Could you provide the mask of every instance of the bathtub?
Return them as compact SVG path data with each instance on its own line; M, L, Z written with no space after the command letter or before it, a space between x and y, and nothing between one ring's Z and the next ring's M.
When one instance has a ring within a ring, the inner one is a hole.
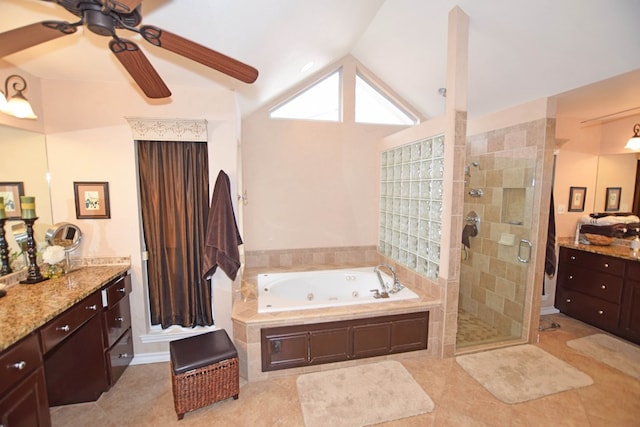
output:
M374 298L372 290L381 290L379 279L374 271L374 267L363 268L279 273L269 273L259 274L257 278L258 290L258 313L264 313L332 307L374 303L380 303L404 300L420 299L418 295L406 287L394 294L390 294L389 298ZM382 273L383 278L389 289L393 283L392 279L389 275Z

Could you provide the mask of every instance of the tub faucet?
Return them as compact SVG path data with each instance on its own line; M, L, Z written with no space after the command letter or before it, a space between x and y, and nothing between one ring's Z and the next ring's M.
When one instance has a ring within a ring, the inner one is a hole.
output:
M382 264L375 267L374 270L378 277L381 286L382 292L375 294L377 295L379 294L381 298L388 298L390 293L396 293L400 291L403 287L398 280L397 275L393 267L388 264ZM391 289L388 288L386 283L385 283L380 271L380 270L383 267L387 268L391 273L393 280L393 284Z

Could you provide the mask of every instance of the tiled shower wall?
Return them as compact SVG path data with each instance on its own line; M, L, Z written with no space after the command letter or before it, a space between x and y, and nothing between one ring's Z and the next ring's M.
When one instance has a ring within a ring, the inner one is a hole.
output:
M517 260L520 239L531 240L534 190L534 180L536 169L537 144L544 137L546 121L540 120L467 137L466 160L470 166L465 185L464 218L471 211L475 211L480 218L478 235L470 238L470 249L463 253L460 281L460 302L461 308L498 329L502 335L521 337L527 285L527 265ZM468 192L472 189L483 189L483 197L471 197ZM473 161L479 162L477 168L472 165Z
M438 277L442 228L444 161L444 135L438 135L385 151L381 153L381 170L379 240L379 249L381 254L433 280Z

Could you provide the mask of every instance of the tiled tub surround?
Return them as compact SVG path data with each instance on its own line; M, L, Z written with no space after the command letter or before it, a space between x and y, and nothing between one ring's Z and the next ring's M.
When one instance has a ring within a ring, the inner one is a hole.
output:
M44 324L94 292L110 281L128 270L130 266L127 262L120 264L89 266L81 268L57 279L46 280L36 284L15 284L8 287L6 296L0 299L0 322L3 326L0 330L0 351L4 350Z
M444 179L444 135L438 135L385 151L381 153L379 237L380 253L434 280L438 277L441 245Z
M361 363L367 363L367 360L355 360L321 365L267 372L261 371L261 328L329 322L415 312L425 309L429 310L429 326L428 349L419 351L427 357L438 357L441 345L439 334L441 329L442 315L441 293L438 285L431 281L400 265L382 257L372 247L348 248L312 249L285 251L261 251L258 257L255 253L247 253L247 267L244 271L241 286L236 288L232 315L234 339L239 355L241 376L251 381L321 370ZM355 267L372 267L385 261L394 266L401 282L419 295L419 300L413 300L351 306L258 314L257 293L253 293L246 298L242 297L242 289L255 288L258 274L268 272L277 272L326 270ZM324 257L334 262L304 264L292 261L313 259L313 253L317 259ZM262 259L265 265L250 265L249 260ZM402 358L408 356L397 354L380 358ZM280 257L284 257L286 265L282 265ZM277 265L269 264L269 258ZM341 254L336 257L330 253Z

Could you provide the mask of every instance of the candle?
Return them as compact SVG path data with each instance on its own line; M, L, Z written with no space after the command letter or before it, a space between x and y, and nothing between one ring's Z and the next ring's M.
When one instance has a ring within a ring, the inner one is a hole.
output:
M0 219L5 219L7 218L5 210L4 199L3 197L0 197Z
M29 196L20 196L20 203L22 214L22 219L33 219L37 218L35 208L35 197Z

